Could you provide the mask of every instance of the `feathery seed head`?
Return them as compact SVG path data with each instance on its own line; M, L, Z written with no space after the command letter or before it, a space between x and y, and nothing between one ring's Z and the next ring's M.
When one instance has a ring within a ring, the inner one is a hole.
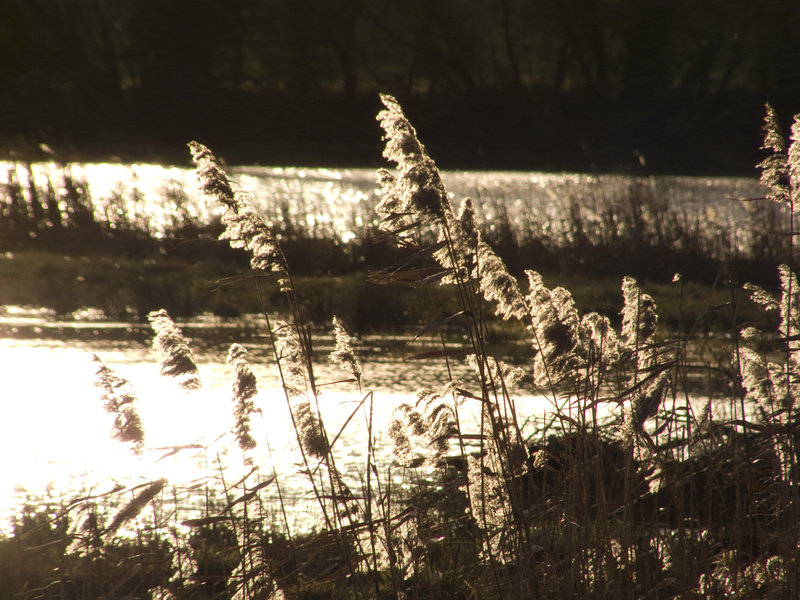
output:
M613 364L619 357L619 340L608 318L595 312L586 314L582 319L580 328L583 347L592 353L593 362L599 362L605 365Z
M452 248L454 264L453 269L463 273L462 277L473 280L477 275L476 271L478 256L478 248L481 241L477 221L477 216L472 198L467 198L463 200L457 220L450 218L448 223L452 240ZM447 262L452 262L449 256L444 256L438 259L445 267L444 257ZM444 247L443 252L448 250Z
M148 503L156 497L162 490L167 483L167 479L160 479L149 484L140 492L121 510L115 515L105 532L107 534L111 534L118 530L123 524L139 515Z
M780 308L781 322L780 329L783 334L791 338L800 334L800 285L795 275L787 265L781 265L778 267L782 293L780 304ZM789 342L790 348L794 350L799 348L797 340Z
M406 431L406 427L403 420L400 417L396 416L392 418L387 434L391 440L393 445L393 454L401 463L405 463L410 459L411 453L411 443Z
M508 271L504 263L484 241L478 240L477 256L478 272L478 279L483 296L488 300L497 302L496 314L505 320L512 319L525 320L529 314L528 307L521 292L517 281Z
M762 148L782 153L786 151L786 144L777 115L771 104L767 103L765 106L766 113L763 126L764 140Z
M307 388L305 354L297 334L295 327L282 321L277 321L274 331L277 356L282 375L285 392L289 398L300 397L305 397Z
M398 412L403 416L407 430L416 436L420 436L424 435L426 428L425 421L422 415L417 408L412 408L409 404L403 403L398 408Z
M192 140L189 144L190 153L197 168L197 175L201 185L201 189L207 194L216 198L227 207L234 207L236 203L233 189L226 175L219 165L218 161L208 148Z
M415 411L410 413L420 417L421 421L416 428L421 432L416 435L426 434L429 444L435 448L435 459L443 456L448 452L450 445L450 439L456 436L458 432L457 421L452 406L437 392L428 387L418 391L417 409L421 409L422 413Z
M145 434L141 420L135 407L135 403L137 399L135 392L130 382L119 376L111 369L107 367L95 353L93 360L97 366L95 378L95 385L102 390L102 397L106 411L114 415L114 422L112 426L112 437L123 442L130 442L135 453L140 453L143 447Z
M202 386L192 352L180 329L176 326L165 310L161 309L147 314L152 329L156 335L153 341L153 346L159 353L161 357L160 369L162 375L176 379L181 387L187 390L200 389Z
M746 391L746 399L753 401L768 413L771 412L776 403L779 392L774 385L767 362L763 357L748 347L741 347L739 353L739 358L741 369L742 385Z
M477 216L473 199L467 196L462 202L459 214L459 222L461 226L461 232L465 238L465 242L471 247L476 247L479 234L477 222Z
M530 309L531 324L535 333L534 341L536 353L534 360L534 379L538 385L550 385L556 383L572 372L578 365L578 356L580 337L580 322L573 298L566 289L559 287L549 291L544 285L541 275L534 271L528 270L529 288L528 305Z
M760 179L761 184L769 188L768 198L777 202L788 202L792 199L789 157L787 155L785 139L781 131L777 116L772 106L767 103L765 121L763 128L764 136L763 148L772 152L758 166L762 171ZM796 211L799 207L794 207Z
M222 221L226 228L219 238L223 240L227 240L233 248L242 248L251 254L251 267L255 270L278 273L281 289L285 291L289 288L288 281L288 269L285 258L275 237L259 214L255 210L252 199L242 190L235 187L228 178L209 149L193 141L190 148L197 170L197 174L203 191L218 200L225 208Z
M787 161L789 174L792 204L796 211L798 209L797 205L800 204L800 197L797 196L800 194L800 114L795 115L791 129L791 144L788 150L787 157Z
M333 323L336 345L329 357L332 362L351 374L353 378L360 382L362 375L362 371L360 363L355 355L352 344L352 340L338 319L334 315Z
M250 367L247 357L247 350L239 344L233 344L230 348L226 361L235 368L235 378L233 384L233 392L235 427L234 432L241 450L249 450L255 448L256 442L250 431L250 414L256 411L255 405L252 399L257 393L257 380Z
M319 459L324 458L330 448L327 438L324 432L320 421L317 415L312 408L307 398L303 397L293 398L291 408L299 439L306 453Z
M624 303L622 313L622 335L628 347L639 347L651 343L656 332L657 321L656 304L651 296L642 292L634 278L627 276L623 278L622 290Z
M752 301L763 306L764 310L778 310L779 306L779 302L776 297L759 286L751 283L745 283L743 287L750 293L750 297Z
M414 212L421 218L438 220L452 213L447 194L438 170L420 142L413 127L405 116L400 106L392 96L381 94L381 100L386 108L378 113L377 119L384 130L384 139L386 143L383 156L389 160L396 163L400 172L399 177L392 182L384 172L378 173L385 192L391 187L390 193L398 197L403 211Z
M378 214L391 215L404 212L405 208L403 205L402 198L398 192L397 181L394 175L386 169L379 169L377 172L377 181L381 187L381 199L375 209Z
M643 388L642 392L635 397L632 407L632 416L636 430L641 430L646 420L655 416L665 397L670 382L668 374L662 373L658 378Z
M488 368L490 369L491 377L494 380L502 383L504 387L510 390L514 388L527 374L524 369L517 367L491 357L487 357ZM476 355L470 354L466 359L466 364L471 367L480 376L481 372L479 360Z

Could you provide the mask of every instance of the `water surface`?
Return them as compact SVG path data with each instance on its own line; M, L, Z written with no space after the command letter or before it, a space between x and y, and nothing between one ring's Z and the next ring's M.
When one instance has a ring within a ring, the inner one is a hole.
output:
M0 422L0 452L6 459L0 479L0 514L5 521L25 502L61 504L86 495L102 493L119 486L129 487L164 477L174 489L185 490L210 482L236 481L250 470L233 436L232 393L233 370L225 361L228 345L234 341L245 346L259 387L252 423L258 448L247 455L265 477L277 472L284 495L301 514L314 509L305 478L297 473L303 469L286 402L258 319L234 323L211 317L180 324L192 345L203 386L202 390L187 392L159 374L158 355L150 346L151 333L144 324L99 320L96 312L61 319L51 312L5 307L0 313L0 363L3 367L2 393L3 418ZM320 387L320 407L329 436L333 439L350 418L334 448L337 464L356 487L364 472L367 450L367 392L371 393L376 451L385 469L393 463L392 447L386 434L395 408L402 402L415 403L415 391L421 387L442 388L447 382L447 371L440 361L403 359L426 345L410 336L376 336L358 341L364 373L363 391L352 382L336 383L347 376L325 360L333 345L330 335L316 337L315 373ZM133 386L146 435L145 450L138 456L125 444L110 438L113 417L105 412L99 391L94 385L94 354ZM521 419L542 419L553 407L549 401L521 390L517 397ZM478 406L467 402L459 408L466 428L477 428ZM465 365L451 364L452 373L469 389L474 377Z
M612 233L609 229L627 226L608 217L632 211L654 232L669 227L692 233L712 250L719 246L745 252L757 241L752 232L762 229L772 213L784 210L773 203L749 202L766 194L756 178L720 177L594 175L569 173L445 171L442 175L454 205L458 206L465 197L473 197L479 217L489 231L505 228L517 243L541 237L557 243L571 241L577 222L590 239ZM199 192L194 169L146 164L91 163L62 165L55 163L18 164L0 161L0 183L18 183L29 198L31 181L37 190L63 190L65 176L85 187L99 222L130 223L159 237L184 222L207 223L219 215L222 209ZM374 169L331 169L291 167L234 166L227 169L232 180L250 194L263 217L272 224L290 223L310 236L335 237L345 242L362 235L366 229L379 221L374 209L381 197Z

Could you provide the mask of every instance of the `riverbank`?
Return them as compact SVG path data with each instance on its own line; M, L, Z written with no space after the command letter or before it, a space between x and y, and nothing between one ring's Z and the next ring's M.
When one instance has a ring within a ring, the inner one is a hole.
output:
M176 317L188 318L207 313L226 319L253 313L285 311L285 302L276 284L267 278L257 280L249 269L219 260L188 262L179 258L155 255L142 259L119 256L75 256L39 251L22 251L0 254L0 304L50 308L58 315L70 315L86 309L98 309L106 318L142 322L150 311L163 308ZM367 271L335 275L329 274L299 275L294 277L301 307L309 321L326 325L335 314L358 333L407 329L440 319L458 311L455 295L445 287L419 286L401 282L377 283L374 274ZM723 282L710 284L694 281L642 280L642 285L654 298L659 308L660 324L669 331L701 334L730 332L743 322L764 319L742 288ZM570 290L581 313L594 311L609 317L612 322L619 322L622 305L619 278L599 273L593 277L579 272L545 273L545 281L549 287L562 286ZM503 335L515 335L499 322L493 321L493 326L503 329Z

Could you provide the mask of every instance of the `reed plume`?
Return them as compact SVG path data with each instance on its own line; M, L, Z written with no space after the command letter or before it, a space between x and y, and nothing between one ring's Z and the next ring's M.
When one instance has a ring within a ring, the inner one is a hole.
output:
M787 155L787 159L793 206L799 204L797 196L800 191L800 114L795 115L791 129L791 143Z
M580 331L582 348L588 353L587 360L590 365L595 365L598 371L605 371L616 363L620 356L619 339L611 324L609 318L592 311L582 317Z
M308 390L306 355L294 325L278 320L273 331L275 341L276 359L279 367L285 394L289 398L306 397Z
M497 561L502 564L513 560L512 540L514 533L513 522L510 513L510 499L506 482L497 453L491 449L486 457L467 456L468 497L470 505L470 512L481 532L481 556L485 564Z
M291 409L299 440L308 455L321 459L325 458L330 449L328 441L321 424L319 418L306 397L297 397L293 399Z
M168 480L163 478L145 485L143 489L135 495L133 499L126 504L113 518L111 522L104 532L105 535L114 534L122 525L138 516L147 505L151 501L162 491Z
M377 119L385 132L384 139L386 143L383 156L397 164L400 176L396 179L386 171L379 171L379 177L386 188L391 188L388 198L390 203L381 208L391 207L393 213L412 213L423 219L433 221L441 220L452 213L446 190L435 164L418 138L415 130L406 117L396 99L386 93L379 96L386 109L379 112Z
M779 363L765 359L750 345L758 342L759 338L758 331L752 327L746 327L741 332L744 345L740 350L739 359L741 366L742 383L747 393L747 398L753 400L770 417L778 410L792 409L800 392L800 319L800 285L794 273L785 265L780 265L779 270L781 289L781 297L777 299L757 286L749 285L745 286L751 294L751 299L768 310L777 310L780 317L779 330L785 352L784 360Z
M337 317L333 316L333 324L335 339L335 347L329 356L330 360L352 376L354 380L360 384L362 376L362 369L359 361L355 354L351 338Z
M287 291L291 288L288 267L283 252L274 235L256 210L252 198L244 191L230 181L215 157L207 147L193 141L189 145L202 191L216 199L225 209L222 219L225 229L219 239L228 241L231 247L245 249L250 255L252 268L257 271L276 273L282 291Z
M776 202L788 203L792 200L789 157L787 153L787 145L774 109L771 105L767 104L763 129L764 137L763 148L772 153L757 166L762 170L760 180L761 184L770 189L768 198Z
M529 294L527 302L529 309L531 325L534 333L534 380L536 384L545 387L551 387L557 385L577 367L580 320L573 300L569 292L562 288L549 289L545 287L540 273L526 270L529 281Z
M754 402L759 409L759 416L763 425L784 427L784 433L772 436L773 445L781 466L781 473L787 483L791 482L796 463L796 443L790 429L797 426L796 406L800 391L800 286L796 276L786 264L778 268L782 294L778 300L756 286L746 286L754 302L762 305L767 310L777 310L780 317L778 331L783 353L782 360L770 360L755 349L762 336L754 327L746 327L741 332L743 344L738 353L741 383L745 391L745 398Z
M742 382L745 392L745 398L754 403L761 411L762 417L773 414L776 406L780 406L780 398L786 396L780 389L786 387L782 384L787 380L778 365L767 361L763 356L751 348L744 346L739 350L739 357ZM753 331L743 332L743 339L748 340L753 339Z
M470 281L476 281L485 300L497 303L497 313L504 319L526 319L528 311L516 279L511 276L502 260L480 236L472 199L465 200L458 216L454 215L447 191L435 162L431 159L395 98L384 94L380 96L386 108L378 116L386 144L383 156L397 165L397 177L384 169L378 171L378 179L382 187L383 199L375 210L384 216L381 228L401 237L416 225L428 224L434 227L436 239L432 248L434 257L444 270L442 282L466 284Z
M646 421L656 416L668 392L671 381L668 373L663 372L647 380L632 393L628 395L628 403L626 409L623 437L626 441L631 442L638 436L644 440L649 446L653 447L653 442L644 428Z
M502 260L486 242L479 238L477 244L477 252L474 260L477 264L477 279L481 293L487 301L496 302L496 314L505 320L511 319L524 320L529 317L530 311L520 290L518 282L509 272L505 264ZM468 264L473 261L467 256L463 261Z
M491 379L498 381L502 381L507 390L511 390L527 376L527 371L521 367L517 367L492 357L487 357L485 365ZM478 359L475 355L470 355L466 357L465 363L472 368L476 375L480 376L483 371Z
M288 399L299 441L308 454L322 460L329 451L329 444L321 423L308 398L307 357L294 326L278 320L274 331L276 356L285 394Z
M202 385L193 354L185 337L169 316L166 310L161 309L148 314L148 319L155 334L153 346L161 356L160 367L162 376L174 378L183 389L190 390L200 389Z
M654 342L657 326L657 315L655 302L651 296L642 292L637 282L634 278L627 276L623 278L622 291L624 304L622 312L622 341L628 349L641 351Z
M445 398L445 394L426 387L416 391L417 400L414 405L403 402L395 408L388 432L393 444L394 455L401 464L408 465L415 461L412 452L416 445L431 449L432 453L426 454L423 460L433 465L437 464L438 460L448 455L451 445L451 440L458 438L459 434L458 420L452 402Z
M637 439L642 439L652 448L654 443L644 428L646 421L656 416L672 385L671 377L658 354L656 343L658 317L656 303L650 295L643 292L634 278L625 276L622 284L623 306L622 313L621 346L632 358L632 371L627 381L628 387L621 397L625 402L625 420L622 433L623 439L630 443Z
M112 369L108 368L95 353L92 360L96 363L95 385L102 391L102 399L104 403L105 410L114 415L114 422L112 428L112 437L123 442L130 442L136 453L141 453L144 442L145 435L142 423L135 406L137 399L135 391L129 381L117 375Z
M247 350L239 344L231 344L226 361L235 368L235 375L233 386L234 417L235 421L234 431L238 444L242 450L252 450L257 444L251 434L250 425L250 416L256 409L253 399L257 393L257 381L247 358Z
M748 282L744 284L743 288L749 292L750 298L753 302L762 306L765 311L778 311L780 307L780 302L774 295L757 285Z

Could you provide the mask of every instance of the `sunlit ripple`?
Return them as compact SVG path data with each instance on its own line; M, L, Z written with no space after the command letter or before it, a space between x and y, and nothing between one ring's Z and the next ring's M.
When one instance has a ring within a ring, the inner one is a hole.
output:
M173 487L185 489L196 483L222 476L233 482L248 470L232 435L231 366L202 352L197 358L204 390L183 392L171 380L159 377L156 354L139 343L91 343L72 341L0 338L0 363L4 368L0 450L5 462L0 477L0 529L4 528L26 498L50 497L56 504L90 493L102 493L120 484L127 487L165 477ZM285 494L295 502L309 492L303 477L298 474L300 457L285 400L270 366L255 360L252 365L260 384L255 403L260 412L253 416L253 433L260 446L250 455L266 477L276 470ZM137 406L147 437L142 455L133 454L126 444L110 439L113 417L106 412L93 382L96 365L91 361L94 350L119 375L129 380L138 394ZM392 458L386 433L395 407L401 402L414 402L413 391L417 384L435 384L442 371L434 365L416 364L394 378L377 387L374 397L373 414L379 460L387 466ZM334 447L338 467L357 485L367 453L367 425L364 411L358 411ZM363 397L351 384L322 387L319 404L330 437L334 438ZM393 368L391 362L364 362L366 375L376 379ZM520 399L522 415L545 410L539 398ZM342 379L331 366L318 365L320 382ZM477 406L464 405L461 416L466 424L478 422Z
M197 484L221 487L219 481L234 482L250 471L232 435L232 368L222 361L223 353L201 350L196 355L204 389L187 393L159 374L156 353L140 342L0 338L0 364L2 368L0 419L0 533L5 531L26 500L59 505L88 494L108 492L118 485L129 487L162 478L183 498L181 508L185 511L201 497L194 489ZM258 379L257 412L252 419L253 435L260 445L249 455L264 477L277 474L294 523L301 528L312 525L307 516L315 509L305 477L301 474L300 455L285 400L278 387L274 369L254 352L251 366ZM378 466L385 470L394 458L387 433L394 409L402 402L415 402L414 390L424 385L441 386L443 370L436 362L391 360L379 355L363 363L368 389L374 390L373 419ZM337 435L353 411L357 411L333 449L338 467L357 489L366 467L367 441L366 412L356 410L363 395L351 384L324 386L320 395L320 408L330 439ZM147 436L143 454L133 454L126 444L110 439L113 417L104 411L99 391L94 387L93 351L98 353L106 364L131 382L138 396L137 406ZM518 419L528 433L554 416L553 401L525 394L524 390L514 396ZM464 432L478 432L479 405L468 400L458 410ZM331 365L315 365L320 383L342 379ZM600 405L599 419L618 414L619 408L614 402ZM724 418L725 403L715 407L715 418ZM692 398L693 408L698 411L706 399ZM36 319L36 310L22 318ZM53 317L44 312L41 323ZM105 323L88 324L101 328ZM369 379L379 383L370 387Z
M479 217L489 228L510 227L515 240L524 241L536 236L547 236L556 241L569 240L577 217L590 237L609 227L603 216L606 208L616 205L622 211L627 203L648 200L651 212L664 210L686 231L697 231L710 247L723 241L727 247L745 251L752 247L755 214L744 200L765 196L756 177L711 177L661 176L633 178L621 175L596 175L569 173L446 171L442 175L455 205L467 196L475 198ZM26 194L27 180L32 176L39 189L62 186L65 173L77 182L86 182L98 220L114 223L130 222L161 237L184 218L206 224L220 214L220 208L200 194L193 169L146 164L88 163L34 163L29 166L0 160L0 180L16 177ZM250 193L264 219L278 226L288 217L294 225L303 225L309 234L349 240L359 236L379 219L373 210L380 199L374 169L315 169L299 167L234 166L227 169L233 180ZM758 204L759 210L780 210L771 204ZM659 220L659 214L647 214L641 218ZM658 231L659 223L650 223Z

